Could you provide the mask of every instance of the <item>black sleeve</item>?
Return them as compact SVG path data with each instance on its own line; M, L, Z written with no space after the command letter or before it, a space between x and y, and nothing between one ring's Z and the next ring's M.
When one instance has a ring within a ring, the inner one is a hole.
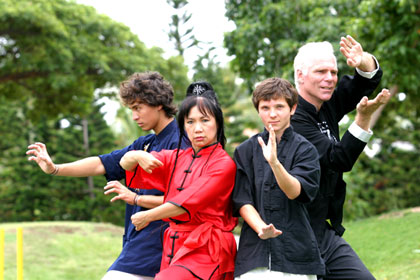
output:
M380 83L383 72L380 67L375 75L375 76L370 79L365 78L358 74L356 70L355 71L354 76L350 76L346 75L341 78L331 98L327 103L330 103L330 106L335 109L336 115L336 119L341 120L343 116L352 111L356 108L356 105L360 102L361 98L365 96L369 97L373 93Z
M303 203L307 203L313 201L317 194L319 188L320 176L320 168L318 154L314 146L305 140L299 147L295 152L293 164L290 169L289 174L296 178L300 182L301 186L301 194L295 199L298 201Z
M234 154L234 159L237 168L236 173L235 183L232 195L233 203L234 216L238 217L240 208L246 204L250 204L255 206L254 201L253 187L252 186L254 180L253 177L254 172L252 166L252 150L248 145L244 145L245 141L244 143L236 148Z
M315 122L315 124L306 116L297 112L292 120L293 127L295 131L303 136L316 147L319 154L321 165L339 172L346 172L351 170L354 164L366 145L363 141L359 140L350 133L346 131L341 140L337 142L332 142L328 137L328 136L320 132Z

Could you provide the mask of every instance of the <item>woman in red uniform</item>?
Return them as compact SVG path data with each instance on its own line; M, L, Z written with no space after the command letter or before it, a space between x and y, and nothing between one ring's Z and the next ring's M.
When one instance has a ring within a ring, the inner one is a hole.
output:
M234 263L236 252L236 242L231 232L238 222L232 215L231 193L234 185L236 168L235 164L223 148L226 140L224 133L223 113L216 99L214 92L207 90L201 95L187 97L182 104L179 111L178 120L181 137L186 132L192 147L182 150L164 150L160 152L131 151L125 154L120 163L123 168L131 171L136 170L135 183L145 187L158 189L165 192L164 204L153 209L137 213L130 218L138 231L153 221L161 219L168 219L170 226L165 232L161 270L155 279L233 279Z

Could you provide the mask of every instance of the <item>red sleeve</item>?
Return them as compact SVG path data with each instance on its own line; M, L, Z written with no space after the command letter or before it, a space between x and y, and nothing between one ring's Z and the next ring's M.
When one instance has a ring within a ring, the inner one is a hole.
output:
M185 189L169 199L167 201L180 206L189 212L190 217L194 216L197 211L206 207L211 204L215 205L211 207L223 209L225 207L226 203L231 200L231 193L233 189L235 178L236 166L233 160L228 156L212 160L204 174L196 179L191 185L185 187Z
M149 189L156 189L160 191L165 192L167 184L168 176L169 176L173 166L173 159L176 153L176 150L162 150L159 152L151 152L151 154L163 163L163 167L155 168L150 174L145 171L138 165L135 172L126 171L127 182L131 182L129 181L132 180L130 187L134 188Z

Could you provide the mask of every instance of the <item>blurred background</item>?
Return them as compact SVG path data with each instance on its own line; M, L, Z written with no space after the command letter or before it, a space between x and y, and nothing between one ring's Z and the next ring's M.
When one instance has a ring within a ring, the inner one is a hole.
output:
M121 0L117 1L83 0L76 1L56 0L0 0L0 222L45 221L91 221L123 225L124 203L109 203L110 197L103 195L104 178L71 178L46 176L35 163L29 163L25 154L28 145L35 141L46 143L50 154L57 164L89 156L103 154L132 143L138 136L146 134L132 121L130 111L121 106L117 97L119 83L135 72L158 71L174 86L177 104L182 100L189 82L206 79L214 86L225 114L228 151L231 155L237 145L262 128L250 98L256 83L268 77L277 76L293 81L293 60L299 47L306 42L328 40L334 45L339 65L339 75L352 74L338 50L340 37L349 34L362 44L365 50L375 55L384 71L383 79L377 91L384 87L389 88L394 97L374 121L374 136L352 172L345 174L348 185L345 220L355 220L420 205L419 147L420 139L420 3L416 0L300 0L296 1L238 0L189 1L183 0ZM341 122L343 132L355 116L349 113Z

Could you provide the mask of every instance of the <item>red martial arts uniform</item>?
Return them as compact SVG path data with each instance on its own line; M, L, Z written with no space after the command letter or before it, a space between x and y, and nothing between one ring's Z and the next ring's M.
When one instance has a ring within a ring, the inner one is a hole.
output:
M221 145L217 143L204 148L197 153L191 148L179 151L175 172L171 175L175 162L176 150L164 150L160 152L151 152L155 157L163 163L162 167L154 169L151 175L142 169L138 168L132 187L154 188L165 192L165 201L181 207L188 212L179 216L170 218L170 226L165 233L162 259L160 272L155 279L233 279L234 263L236 252L236 243L232 231L237 223L237 218L232 217L232 208L231 195L235 180L236 164L223 149ZM168 187L171 176L173 177Z

